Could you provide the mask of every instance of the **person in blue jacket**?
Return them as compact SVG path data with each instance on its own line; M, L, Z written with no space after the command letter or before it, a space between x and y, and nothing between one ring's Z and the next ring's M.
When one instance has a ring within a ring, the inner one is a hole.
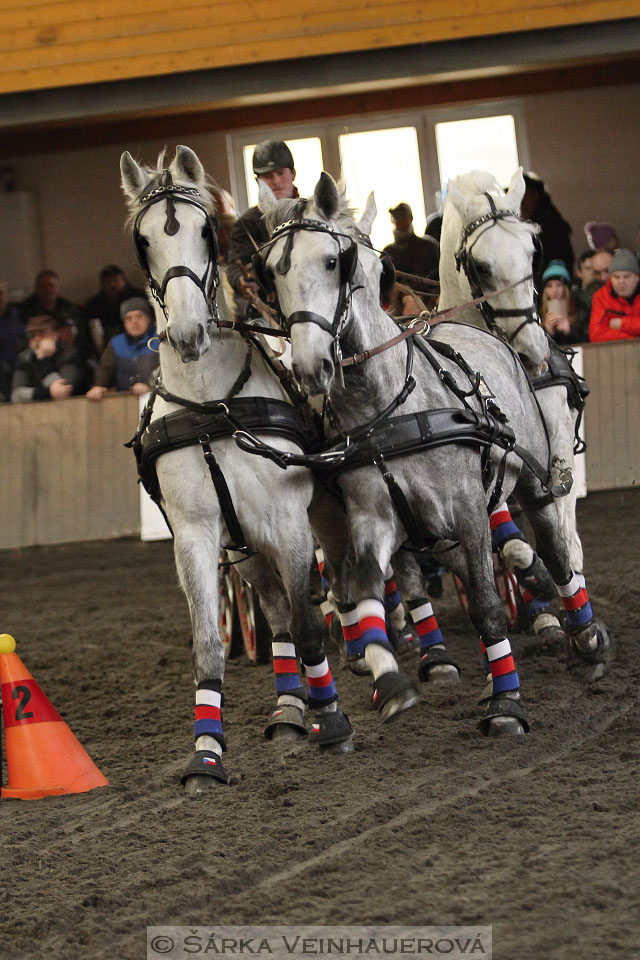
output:
M158 352L149 348L149 341L156 336L155 320L153 310L147 300L141 297L133 297L121 303L120 312L125 331L111 338L101 357L96 370L94 385L87 393L88 398L94 400L102 399L109 390L124 391L139 395L148 392L158 361Z

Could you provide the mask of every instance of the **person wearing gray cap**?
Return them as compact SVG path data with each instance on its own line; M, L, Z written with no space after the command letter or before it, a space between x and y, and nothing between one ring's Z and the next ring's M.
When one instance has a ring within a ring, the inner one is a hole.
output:
M591 342L632 339L640 337L640 270L637 257L631 250L620 248L614 255L609 266L609 277L606 282L593 296L589 333Z
M241 316L245 316L248 304L246 298L250 291L257 292L257 285L246 274L253 254L257 248L268 240L269 235L261 211L255 205L245 212L233 225L227 257L227 279L235 292L236 312ZM299 194L294 184L295 174L294 159L285 141L265 140L255 147L252 162L253 170L257 180L265 182L277 198L296 198Z
M150 340L156 336L154 309L144 297L131 297L120 304L120 315L125 331L112 337L102 355L95 373L94 384L87 393L87 398L91 400L101 400L113 387L118 391L127 391L139 396L148 392L155 370L159 363L157 350L152 349L149 345Z

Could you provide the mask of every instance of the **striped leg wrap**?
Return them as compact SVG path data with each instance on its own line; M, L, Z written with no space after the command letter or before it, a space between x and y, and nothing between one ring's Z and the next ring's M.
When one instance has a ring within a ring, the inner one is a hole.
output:
M363 650L370 644L377 644L383 646L393 654L393 649L387 637L385 622L385 611L383 602L373 599L369 599L358 602L357 613L362 635Z
M396 582L393 576L393 571L391 565L388 565L385 577L385 586L384 607L387 614L396 609L401 602L402 598Z
M519 689L519 680L512 654L509 638L488 638L482 641L482 648L493 682L493 694Z
M226 747L222 725L222 698L221 689L222 683L221 679L214 678L199 682L196 691L196 699L194 731L196 742L200 736L209 736L215 739L221 746L224 751Z
M584 577L578 574L573 574L570 581L563 585L555 584L562 601L566 614L567 623L572 631L579 630L590 624L594 619L585 584Z
M277 696L287 695L297 697L304 702L306 697L299 673L295 646L291 641L289 634L285 633L276 636L272 642L275 691Z
M338 604L338 614L342 628L345 651L348 659L358 659L364 656L364 649L356 604L353 603L349 604Z
M320 608L323 616L329 628L333 620L334 612L333 606L327 598L327 594L329 590L329 586L328 582L323 575L324 563L324 554L321 548L317 547L315 551L316 559L320 575L322 589L325 595L325 599L320 604Z
M337 700L337 690L326 657L323 657L317 664L311 664L303 661L308 684L308 698L309 706L317 708L331 703Z
M513 539L524 539L523 534L513 521L506 502L494 509L489 519L493 545L499 547L508 540Z
M443 644L443 638L433 611L431 602L425 598L419 598L409 602L409 608L410 614L419 638L421 654L425 652L431 647L437 644Z

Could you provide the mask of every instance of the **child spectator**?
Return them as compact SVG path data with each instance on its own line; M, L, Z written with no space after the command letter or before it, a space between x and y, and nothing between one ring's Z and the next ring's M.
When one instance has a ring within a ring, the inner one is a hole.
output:
M563 345L582 342L583 338L580 331L576 330L575 323L575 308L570 287L571 277L564 263L560 260L552 260L544 272L542 278L543 286L540 304L540 312L543 327L556 343Z
M65 317L56 318L44 315L30 318L27 325L28 348L19 355L11 386L11 401L18 402L65 399L70 396L84 393L90 376L90 371L74 342L74 328L71 320Z
M153 309L143 297L134 297L121 303L120 313L124 328L124 332L115 336L110 340L101 357L95 375L95 384L87 393L88 399L101 400L109 390L114 388L118 391L128 391L138 396L147 392L152 375L158 364L158 353L149 348L148 341L156 335Z
M609 266L609 279L593 296L590 325L590 338L592 342L633 339L640 336L640 281L638 260L633 252L622 247L614 255Z

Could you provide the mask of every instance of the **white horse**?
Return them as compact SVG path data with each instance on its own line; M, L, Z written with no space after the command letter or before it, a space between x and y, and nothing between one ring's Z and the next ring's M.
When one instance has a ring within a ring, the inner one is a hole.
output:
M230 436L248 416L255 431L280 449L301 452L302 442L290 400L249 339L236 333L225 301L216 295L218 272L213 206L202 165L193 151L181 145L169 167L143 168L126 151L121 158L121 181L129 208L136 249L154 298L159 337L160 385L140 440L143 455L162 454L153 460L161 495L161 503L172 529L178 575L189 604L193 631L193 659L196 685L195 752L181 779L191 794L228 780L220 759L225 746L222 723L222 685L225 661L218 629L218 560L223 546L236 561L251 552L239 567L243 577L257 588L274 635L274 661L278 707L276 722L288 717L289 725L304 731L303 712L307 696L299 676L294 643L300 651L309 686L308 703L318 714L309 739L322 745L348 741L353 731L336 704L337 692L323 650L322 625L310 605L309 576L315 551L307 514L313 491L313 479L306 469L284 470L240 451Z
M454 318L491 330L509 342L519 354L529 373L533 377L546 371L552 346L538 319L532 275L534 240L540 230L536 225L520 220L519 211L525 186L521 167L513 175L506 195L492 174L474 171L449 182L444 207L441 240L440 279L441 289L439 309L445 309L465 303L478 296L508 287L505 291L479 307L470 307ZM556 475L572 476L574 469L574 444L578 411L568 403L567 388L560 385L537 390L537 397L548 428ZM574 483L569 493L556 500L561 530L569 549L573 570L583 574L583 552L576 521L576 487Z
M366 663L374 678L374 701L378 707L406 690L386 637L384 626L384 573L393 554L404 542L427 538L455 547L442 558L459 575L468 590L470 615L482 636L493 680L493 695L482 722L486 730L505 727L519 733L527 726L519 704L519 683L506 631L506 619L495 589L486 505L498 482L505 497L515 488L536 533L540 551L564 601L573 648L588 660L606 657L607 639L594 620L588 597L573 571L558 526L557 515L543 488L549 449L544 427L523 369L510 350L481 331L463 325L443 324L428 343L399 342L397 325L383 312L376 283L380 268L375 252L359 244L340 227L345 218L334 181L324 173L303 212L293 201L279 200L262 184L259 203L273 232L256 265L262 283L275 289L291 337L293 373L310 393L328 395L338 427L349 438L344 446L340 484L345 500L351 541L347 590L357 605ZM465 423L480 424L479 413L497 472L490 475L478 445L467 437ZM512 449L511 433L501 434L504 413L527 466L498 452L495 446ZM428 447L433 432L450 437L446 445ZM470 358L474 368L455 355L456 350ZM475 374L479 367L485 380Z

